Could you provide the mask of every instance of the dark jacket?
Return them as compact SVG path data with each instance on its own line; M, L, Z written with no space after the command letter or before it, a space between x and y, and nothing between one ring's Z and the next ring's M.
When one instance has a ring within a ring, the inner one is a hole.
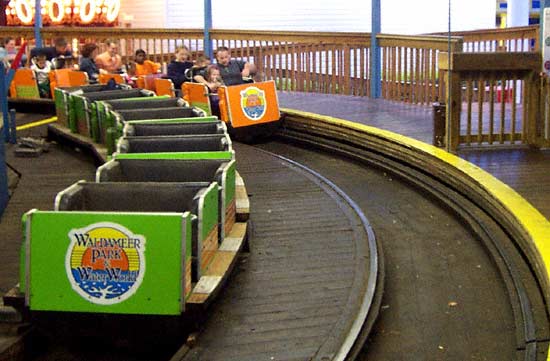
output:
M99 73L99 71L96 65L94 60L91 58L85 58L83 57L80 62L79 67L80 70L86 72L88 75L89 80L92 82L97 80Z
M167 69L167 78L171 79L176 89L180 89L184 81L191 81L186 76L186 70L191 68L193 65L193 63L188 61L180 62L173 60L168 64Z
M72 57L72 53L69 49L64 53L57 53L57 51L55 47L40 47L36 48L31 49L31 58L33 58L38 55L41 54L45 55L47 60L51 61L54 58L61 56L68 57Z

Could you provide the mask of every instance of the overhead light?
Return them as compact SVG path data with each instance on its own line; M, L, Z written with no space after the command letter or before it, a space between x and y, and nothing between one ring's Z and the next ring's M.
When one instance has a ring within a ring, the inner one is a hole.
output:
M40 2L43 25L79 25L83 24L106 25L112 25L116 24L121 7L120 0L41 0ZM34 24L35 0L10 0L6 7L5 11L8 25L30 25Z

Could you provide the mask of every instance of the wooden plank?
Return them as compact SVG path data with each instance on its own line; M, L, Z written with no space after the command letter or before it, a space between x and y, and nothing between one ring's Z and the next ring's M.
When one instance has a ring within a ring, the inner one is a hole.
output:
M485 89L484 88L484 80L482 79L478 79L477 85L478 91L478 121L477 136L478 144L482 144L483 124L483 106Z
M437 93L436 81L437 77L436 69L437 59L437 55L435 50L431 49L430 51L431 55L431 78L430 76L431 82L431 101L435 103L438 94Z
M500 79L501 86L500 119L499 143L502 144L504 140L503 141L505 130L505 111L506 107L505 104L509 97L512 97L511 101L515 103L515 92L510 96L507 88L508 82L504 79Z
M513 98L514 98L512 102L512 113L511 128L510 132L513 136L515 136L516 133L516 127L517 107L515 98L518 90L517 83L517 77L514 76L512 82L512 90L513 88L512 94ZM512 143L514 143L516 138L514 137Z
M530 71L539 71L541 64L541 53L452 53L450 65L451 70L458 71L517 71L521 70ZM440 55L438 64L440 69L448 70L448 53L442 52Z
M473 87L473 83L472 79L468 79L467 82L467 89L466 87L467 95L467 122L466 141L467 145L471 145L472 118L472 111L473 91L474 91Z
M230 267L235 260L237 253L229 251L220 251L215 253L216 254L213 260L205 274L207 276L217 276L222 277L232 268Z
M337 52L336 45L335 47L334 45L330 47L330 55L331 53L330 61L331 65L330 82L330 89L329 93L332 94L337 94L337 81L336 77L337 75L336 71L337 71L336 65L338 60L337 57Z
M388 99L389 96L388 91L388 75L387 77L388 71L388 63L389 65L388 56L388 51L386 47L381 48L382 58L382 68L381 81L382 79L381 88L381 96L384 98Z
M218 251L226 251L239 252L246 236L247 228L247 223L243 222L235 222L230 232L225 236L224 240L220 246Z
M489 119L488 134L489 144L492 144L494 140L494 116L495 94L495 86L496 88L495 80L492 76L489 80ZM501 97L505 95L501 93Z

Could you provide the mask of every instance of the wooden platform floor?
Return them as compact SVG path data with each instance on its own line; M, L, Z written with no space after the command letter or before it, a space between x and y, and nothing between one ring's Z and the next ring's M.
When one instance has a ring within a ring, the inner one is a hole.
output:
M237 165L246 185L251 205L250 254L242 259L227 287L210 311L208 319L195 347L186 356L183 361L218 360L248 361L265 360L329 360L338 351L356 316L369 275L369 254L368 237L358 217L347 203L324 184L318 184L305 173L283 161L245 145L236 144Z
M90 156L74 149L56 144L51 144L48 152L33 158L26 158L16 157L14 151L14 145L6 144L5 152L7 164L20 173L22 177L17 177L15 172L11 169L8 170L13 192L8 205L0 221L0 293L3 294L13 287L18 280L19 268L19 251L22 238L21 223L21 218L23 214L33 208L45 210L53 210L55 196L60 191L81 179L94 181L96 167ZM39 138L46 135L46 126L42 126L18 132L18 137L28 137ZM17 126L50 117L50 115L24 114L18 114Z
M360 97L306 93L278 92L280 107L299 110L336 117L392 131L431 144L433 137L433 116L431 107L394 102L381 99L372 99ZM537 208L545 217L550 219L550 149L533 149L518 147L484 149L478 148L459 150L458 155L463 158L479 166L510 186Z

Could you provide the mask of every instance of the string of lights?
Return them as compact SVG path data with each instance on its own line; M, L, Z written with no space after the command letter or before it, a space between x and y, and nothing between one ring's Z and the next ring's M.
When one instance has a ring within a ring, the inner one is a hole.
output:
M41 0L40 2L42 19L43 25L116 25L120 9L120 0ZM10 0L5 9L7 25L33 25L35 18L35 0Z

